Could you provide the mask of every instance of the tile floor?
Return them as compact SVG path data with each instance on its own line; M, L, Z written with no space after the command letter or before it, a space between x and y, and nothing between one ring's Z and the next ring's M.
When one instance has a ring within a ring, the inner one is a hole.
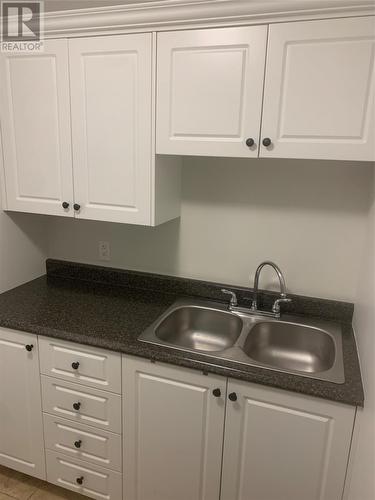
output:
M78 494L50 484L46 482L39 480L4 467L0 466L0 500L30 500L87 500L88 497L84 496Z

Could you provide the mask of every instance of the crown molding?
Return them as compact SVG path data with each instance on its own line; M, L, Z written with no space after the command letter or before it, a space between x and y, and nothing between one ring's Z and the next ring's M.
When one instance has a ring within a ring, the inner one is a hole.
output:
M131 31L161 31L173 29L185 29L191 27L203 27L266 23L341 17L375 15L375 1L355 0L157 0L145 2L136 2L118 6L84 9L45 13L43 17L44 25L44 34L46 38L69 37L89 35L121 33Z

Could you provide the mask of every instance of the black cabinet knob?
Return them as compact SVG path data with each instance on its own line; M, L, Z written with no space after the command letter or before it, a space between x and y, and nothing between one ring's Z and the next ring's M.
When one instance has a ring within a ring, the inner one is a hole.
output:
M69 203L65 201L62 203L62 207L65 209L69 208Z
M255 143L255 142L253 138L249 138L246 140L246 144L248 147L252 147Z
M79 211L81 207L79 204L75 203L73 206L73 207L75 211Z
M212 392L215 397L219 397L221 396L221 392L220 388L215 388Z
M31 352L34 346L32 344L30 345L25 345L25 349L29 352Z
M81 447L82 441L83 440L78 440L74 442L74 446L78 449Z
M80 409L81 405L81 403L79 402L75 403L73 403L73 409L77 411Z
M264 138L262 142L263 146L268 147L272 144L272 142L270 138Z
M229 400L233 401L233 402L237 401L237 394L234 392L230 393L228 396Z
M76 478L76 480L77 484L82 485L83 483L84 477L83 476Z
M71 365L74 370L77 370L79 368L79 364L81 363L77 362L73 362Z

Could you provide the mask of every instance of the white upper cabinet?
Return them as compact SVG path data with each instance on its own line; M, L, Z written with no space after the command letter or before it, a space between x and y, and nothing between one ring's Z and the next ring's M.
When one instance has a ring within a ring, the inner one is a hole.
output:
M137 34L124 36L81 38L69 41L70 71L72 109L72 130L75 202L81 207L75 214L85 219L89 219L142 224L149 224L151 216L151 152L152 75L152 43L151 34Z
M375 22L373 17L358 18L289 23L270 25L269 32L262 126L262 140L269 137L273 143L268 147L261 146L260 156L267 157L340 159L345 160L375 160L374 91L375 87L374 78Z
M161 33L158 38L157 108L157 152L165 154L258 157L309 158L314 159L375 160L374 78L375 28L374 17L369 17L271 24L269 28L267 55L266 50L267 26L259 26ZM245 144L247 139L252 139L255 143L249 147ZM266 75L264 80L265 58L266 62Z
M72 216L73 188L72 180L68 57L67 40L44 40L44 52L22 53L0 52L0 64L1 74L0 97L1 118L6 189L6 207L11 210L57 215ZM62 202L70 203L67 209L62 208Z
M157 66L157 131L156 152L163 154L198 155L244 157L258 157L258 151L267 33L267 26L246 27L159 33L157 40L158 51ZM253 145L246 145L246 139L252 139Z
M0 52L0 112L4 171L3 208L10 210L153 226L180 216L180 167L177 156L198 155L254 158L259 157L374 161L375 157L375 16L368 16L243 27L202 29L168 32L53 40L45 39L43 52Z
M1 79L0 92L1 122L3 139L5 184L3 205L5 209L53 215L73 216L79 218L153 226L180 216L180 161L172 157L155 157L155 111L155 53L152 33L105 37L78 38L71 40L45 40L45 51L25 54L0 54Z

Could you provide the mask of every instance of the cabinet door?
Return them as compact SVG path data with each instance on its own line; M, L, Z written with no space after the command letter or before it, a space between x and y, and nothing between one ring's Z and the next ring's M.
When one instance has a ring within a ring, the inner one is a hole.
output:
M204 375L198 372L134 359L124 355L123 363L124 457L124 497L133 500L219 500L226 383L226 378L213 375ZM215 388L221 391L220 397L215 397L212 392Z
M82 38L69 41L72 113L74 182L75 200L81 209L75 213L79 218L128 223L151 224L151 179L152 69L152 49L151 34L135 34L122 36Z
M261 157L342 159L347 160L375 160L374 80L375 26L374 17L275 24L270 26L267 56L266 76L262 125L262 138L270 138L272 142L269 147L261 146Z
M267 30L267 26L258 26L161 33L158 36L157 107L157 153L168 154L250 157L258 157L258 141L260 125ZM249 147L245 144L248 138L254 139L254 145Z
M40 382L37 337L33 335L0 328L0 464L30 475L43 479L45 478L45 467L43 433ZM30 351L26 350L26 345L33 346Z
M223 470L222 500L341 500L349 452L355 412L354 407L242 382L228 381L228 394L234 392L237 396L237 402L228 401L226 419Z
M0 91L1 120L6 188L6 206L9 210L67 216L73 216L73 198L69 87L67 40L44 40L44 52L27 53L0 53L1 82ZM69 203L69 208L63 209L62 202Z

